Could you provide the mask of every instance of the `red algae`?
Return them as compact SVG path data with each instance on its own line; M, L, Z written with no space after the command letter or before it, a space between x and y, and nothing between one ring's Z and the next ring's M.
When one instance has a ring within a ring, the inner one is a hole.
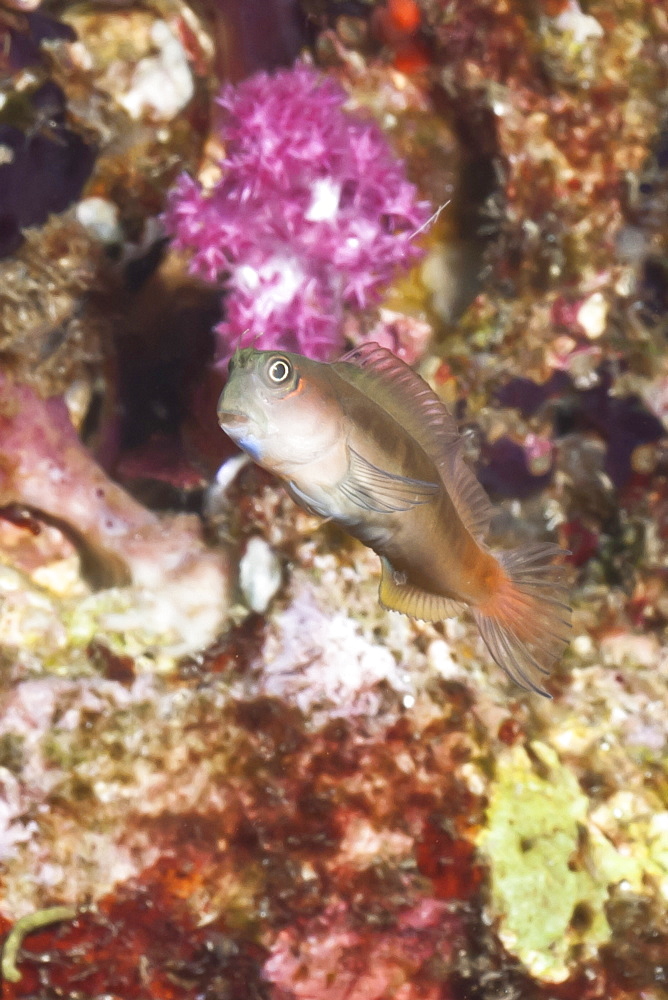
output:
M217 976L234 998L239 967L259 996L278 997L273 988L296 989L295 997L311 995L297 983L327 981L329 960L342 972L331 996L343 996L342 983L353 995L382 997L395 986L405 998L446 996L458 941L466 942L466 922L456 908L477 898L481 882L465 837L475 811L471 795L452 778L449 734L442 728L425 744L411 726L396 726L388 741L365 732L365 725L337 720L309 734L302 714L274 698L238 701L219 714L220 730L201 718L196 730L189 726L190 756L207 754L202 739L216 744L224 731L229 753L226 766L211 775L209 807L195 811L161 812L150 818L130 813L125 820L130 843L146 836L158 857L137 876L81 914L72 926L32 936L25 949L40 956L39 975L43 984L133 996L166 996L193 995ZM37 976L28 956L21 964L26 978L11 996L31 996ZM427 848L437 815L460 833L446 843L438 838ZM396 762L406 752L417 770L412 778ZM456 865L456 880L444 882L442 863ZM84 796L78 808L91 809L94 800ZM221 958L217 941L227 941ZM96 739L103 737L96 721ZM210 914L202 927L202 912Z
M129 1000L136 998L159 997L163 1000L176 1000L201 996L204 989L233 1000L261 1000L269 995L261 978L262 949L228 934L222 921L202 929L175 894L165 889L162 881L149 872L141 882L121 888L113 898L101 900L94 911L82 911L71 924L31 935L24 943L20 965L22 980L16 985L5 983L3 996L8 998L55 995L68 991L84 996L117 995Z
M523 737L523 729L521 723L515 717L510 716L503 720L498 729L497 734L498 739L506 745L510 746Z
M89 658L100 675L123 684L130 685L136 676L135 664L132 657L115 653L101 641L97 639L90 642L86 651Z
M436 898L465 900L475 895L482 881L483 869L474 863L475 847L469 840L454 837L447 830L440 828L433 820L426 822L421 841L417 844L416 859L420 872L432 879L433 888Z
M180 664L180 672L184 677L197 676L204 676L221 673L232 673L241 675L249 670L252 663L256 661L261 652L264 638L265 620L261 615L249 615L240 625L231 627L218 641L206 649L199 658L184 658Z
M455 943L457 921L448 915L444 907L434 902L403 913L397 921L379 931L371 929L361 932L351 927L349 915L341 906L326 911L321 919L305 926L303 936L288 930L280 934L265 968L265 973L270 982L288 991L287 996L305 999L319 997L329 1000L382 1000L390 996L408 1000L436 1000L451 995L447 987L434 980L425 967L436 953L440 961L447 962Z

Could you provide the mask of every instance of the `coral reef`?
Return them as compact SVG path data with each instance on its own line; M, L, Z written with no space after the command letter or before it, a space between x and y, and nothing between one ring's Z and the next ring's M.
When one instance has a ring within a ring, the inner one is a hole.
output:
M91 410L98 409L100 420L91 422L90 433L103 433L104 415L111 415L115 393L115 354L110 334L113 317L107 305L117 285L98 246L74 219L53 219L40 229L28 229L19 249L0 263L0 346L4 371L45 396L64 395L73 421L80 427Z
M668 361L668 17L653 0L447 0L271 0L272 32L249 4L175 0L74 5L4 0L0 13L0 511L0 929L6 937L4 998L121 997L131 1000L665 1000L668 995ZM499 545L552 537L570 549L574 639L547 681L551 701L521 693L490 665L474 626L463 618L426 625L380 609L376 557L335 528L299 511L268 474L239 459L214 422L224 358L236 341L256 337L325 357L344 341L373 337L417 365L461 422L467 454L498 506L492 530ZM165 239L162 213L186 253ZM416 239L431 210L450 202Z

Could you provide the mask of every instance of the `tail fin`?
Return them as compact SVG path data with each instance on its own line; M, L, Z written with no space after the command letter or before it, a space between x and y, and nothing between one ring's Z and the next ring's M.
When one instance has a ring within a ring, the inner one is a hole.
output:
M540 543L496 554L503 571L498 589L485 603L471 609L483 639L494 660L519 686L549 697L540 682L541 675L548 674L550 666L560 657L569 639L571 609L564 601L568 588L564 581L567 568L553 561L564 551L555 545Z

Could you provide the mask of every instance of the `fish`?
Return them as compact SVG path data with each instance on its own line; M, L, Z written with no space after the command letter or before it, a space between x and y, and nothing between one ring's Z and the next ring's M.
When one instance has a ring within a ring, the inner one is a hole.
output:
M469 610L493 659L518 686L549 697L541 682L569 642L570 611L562 548L551 542L534 542L495 552L486 544L493 506L464 457L462 436L452 415L426 382L396 355L374 343L365 343L331 363L315 361L290 352L238 348L230 360L228 380L218 402L218 421L223 430L259 465L279 477L295 502L309 513L332 520L381 557L379 600L383 608L433 623Z

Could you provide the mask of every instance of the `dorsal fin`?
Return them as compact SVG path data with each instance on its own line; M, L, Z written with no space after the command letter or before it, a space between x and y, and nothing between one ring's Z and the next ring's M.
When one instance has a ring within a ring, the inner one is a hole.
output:
M415 440L434 463L463 523L476 540L482 541L487 533L492 512L490 501L463 457L461 448L462 440L456 422L442 402L423 379L407 365L390 352L374 343L366 343L349 352L332 365L339 376L365 393L390 414Z

